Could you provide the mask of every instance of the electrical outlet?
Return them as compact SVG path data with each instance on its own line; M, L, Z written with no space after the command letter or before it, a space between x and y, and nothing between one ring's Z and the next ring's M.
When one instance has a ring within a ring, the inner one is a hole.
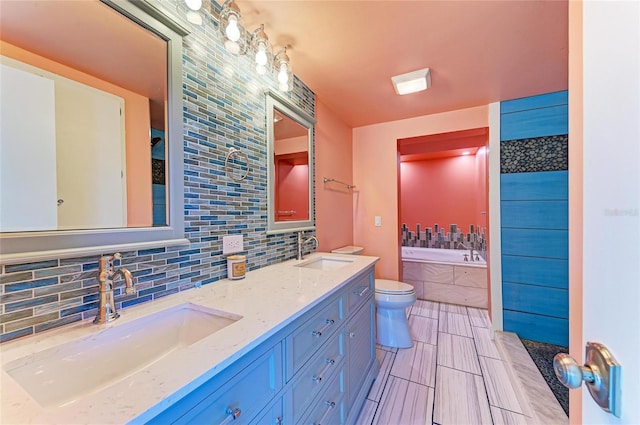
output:
M243 251L243 235L231 235L229 236L223 236L223 254L228 254L235 253Z

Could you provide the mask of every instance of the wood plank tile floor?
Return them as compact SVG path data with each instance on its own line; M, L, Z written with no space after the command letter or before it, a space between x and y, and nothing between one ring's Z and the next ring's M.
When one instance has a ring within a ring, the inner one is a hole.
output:
M516 379L508 371L508 367L501 358L499 350L489 335L490 321L486 310L428 301L418 300L407 313L414 344L410 349L399 349L381 346L377 346L376 353L381 367L358 418L358 425L415 425L532 424L536 422L528 404L523 398L523 391L517 389ZM565 416L560 423L566 423Z

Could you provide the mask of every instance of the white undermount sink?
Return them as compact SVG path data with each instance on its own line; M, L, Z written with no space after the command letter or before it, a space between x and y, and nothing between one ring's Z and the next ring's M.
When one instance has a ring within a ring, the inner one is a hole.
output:
M308 268L322 270L336 270L341 268L351 263L355 260L347 258L323 256L315 258L296 264L297 267Z
M62 406L105 388L126 377L150 365L169 354L192 344L239 320L242 316L215 310L189 303L184 303L125 323L117 324L100 332L12 361L3 368L43 407Z

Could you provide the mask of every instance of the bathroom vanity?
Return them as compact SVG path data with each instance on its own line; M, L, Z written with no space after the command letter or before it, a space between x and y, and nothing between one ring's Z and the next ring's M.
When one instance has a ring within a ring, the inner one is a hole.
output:
M110 324L94 325L88 321L2 346L2 386L0 423L58 423L71 421L81 423L232 423L237 424L354 423L379 367L375 355L374 265L378 258L316 253L302 261L292 260L250 272L243 281L225 280L171 296L149 304L121 310L121 318ZM83 384L63 398L51 395L75 380ZM94 375L114 368L114 376ZM55 374L66 367L68 372Z

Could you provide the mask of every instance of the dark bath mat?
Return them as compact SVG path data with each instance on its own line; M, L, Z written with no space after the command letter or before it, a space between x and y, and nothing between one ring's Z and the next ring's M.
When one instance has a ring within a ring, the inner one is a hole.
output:
M521 339L521 341L552 391L567 415L569 414L569 390L559 382L555 375L553 368L553 359L556 354L561 353L568 353L568 348L539 342Z

